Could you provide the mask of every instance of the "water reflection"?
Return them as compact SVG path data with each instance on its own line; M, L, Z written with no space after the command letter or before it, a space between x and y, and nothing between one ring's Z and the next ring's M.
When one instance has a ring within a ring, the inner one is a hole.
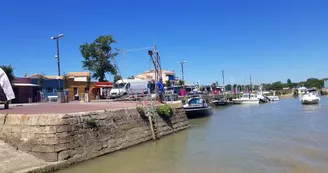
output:
M128 172L145 173L198 173L202 172L211 173L260 173L264 172L275 173L316 173L327 172L328 168L328 125L328 99L323 98L321 105L301 105L298 99L283 99L278 102L258 105L235 105L223 108L215 108L213 112L213 116L200 119L190 120L191 128L187 130L162 138L158 141L146 143L132 148L95 159L61 171L59 173L83 173L96 172L103 173L107 172L124 173Z

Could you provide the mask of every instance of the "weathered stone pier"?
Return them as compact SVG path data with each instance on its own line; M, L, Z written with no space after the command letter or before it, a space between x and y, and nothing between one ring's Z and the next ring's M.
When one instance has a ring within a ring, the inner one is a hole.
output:
M148 119L140 115L135 106L135 103L115 103L111 104L101 103L96 104L92 103L75 103L73 104L46 104L6 110L0 110L0 139L15 148L31 155L45 162L36 167L30 168L26 167L20 172L50 172L72 164L90 159L151 140L152 140L152 134ZM160 116L156 114L153 116L156 129L156 135L158 138L189 127L188 120L183 109L179 106L175 106L173 109L174 114L168 119L164 119ZM81 107L81 112L77 112L75 107Z

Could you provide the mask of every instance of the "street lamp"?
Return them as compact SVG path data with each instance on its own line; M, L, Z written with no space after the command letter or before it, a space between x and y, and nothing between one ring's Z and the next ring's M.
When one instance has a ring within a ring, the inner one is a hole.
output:
M65 36L63 35L65 34L58 34L60 35L51 37L51 40L56 40L56 43L57 53L55 57L57 58L58 72L58 92L57 92L58 94L58 100L60 103L59 99L62 97L60 96L59 95L61 94L61 90L60 77L60 63L59 48L59 39Z
M182 75L182 79L184 82L184 64L188 62L187 61L183 61L181 62L177 62L181 64Z

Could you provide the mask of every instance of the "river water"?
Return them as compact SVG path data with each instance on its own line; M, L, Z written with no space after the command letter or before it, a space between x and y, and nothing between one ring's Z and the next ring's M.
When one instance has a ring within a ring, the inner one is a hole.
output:
M131 148L94 159L57 172L60 173L89 173L93 172L98 173L145 173L315 173L328 172L328 98L323 96L320 105L301 105L299 99L283 99L278 102L256 105L234 105L227 107L215 108L213 116L206 118L194 120L190 121L191 128L163 138L154 142L148 142Z

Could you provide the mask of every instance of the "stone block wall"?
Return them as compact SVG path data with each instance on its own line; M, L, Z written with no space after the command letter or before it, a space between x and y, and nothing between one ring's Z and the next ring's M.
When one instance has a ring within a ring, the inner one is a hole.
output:
M23 151L27 152L39 158L48 162L54 162L71 160L75 162L86 160L138 144L152 139L152 134L148 119L140 116L138 112L134 107L130 109L108 110L81 113L63 114L29 115L15 115L11 114L5 115L0 115L0 139ZM164 119L157 115L154 116L155 126L157 129L156 137L160 137L189 127L188 121L183 108L174 108L174 115L169 119Z

